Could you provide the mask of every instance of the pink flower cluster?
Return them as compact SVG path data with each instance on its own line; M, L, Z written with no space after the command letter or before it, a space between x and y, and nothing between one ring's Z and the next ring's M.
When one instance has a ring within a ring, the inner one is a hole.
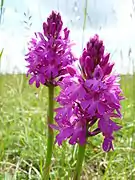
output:
M87 47L83 50L83 54L80 58L80 72L71 67L68 67L68 71L70 75L67 75L59 85L62 89L59 96L55 99L60 103L60 107L56 109L56 113L57 113L55 118L57 125L52 125L53 128L57 129L60 133L56 136L56 140L60 146L64 140L69 139L70 144L80 143L82 145L86 143L88 137L96 135L101 132L104 137L103 145L102 146L104 151L108 151L113 148L112 142L114 139L113 132L118 130L122 127L118 125L112 120L115 118L121 118L120 108L121 108L120 102L123 98L121 95L121 91L119 83L119 77L115 75L110 74L112 70L114 64L111 64L109 61L110 54L105 54L103 42L99 38L97 34L87 43ZM93 130L93 125L98 126Z
M43 33L35 33L36 37L30 41L29 50L28 54L26 56L26 60L28 63L28 72L27 74L31 76L29 82L30 85L36 82L36 87L40 87L40 84L47 85L59 85L61 89L60 93L56 100L60 105L60 107L56 109L56 125L49 125L53 128L59 131L58 135L56 137L56 141L60 146L64 140L69 139L69 143L73 145L77 143L82 145L87 143L87 138L102 133L104 138L102 146L104 151L109 151L114 148L112 142L114 139L113 131L118 131L121 127L113 120L116 118L121 118L122 116L120 112L121 107L120 102L123 98L120 87L119 81L120 79L118 75L113 75L112 71L114 64L110 63L110 54L105 52L105 48L103 43L97 35L90 39L84 49L79 61L80 64L78 68L73 67L73 63L76 59L73 55L71 49L71 43L69 39L69 30L66 28L62 30L63 23L60 14L52 11L52 14L48 17L47 22L43 22Z
M27 65L28 70L27 74L31 76L30 81L29 79L29 84L34 84L32 83L36 82L36 87L40 87L40 84L47 85L51 84L56 85L57 85L57 81L59 80L60 76L65 74L66 72L66 66L72 63L72 62L76 60L71 51L71 43L69 39L69 30L66 28L62 31L63 22L62 22L60 14L55 12L51 12L53 13L48 17L47 22L43 22L43 30L44 34L40 33L41 32L35 33L36 38L34 38L30 41L28 50L29 50L28 54L26 56L26 60L28 63L28 67Z

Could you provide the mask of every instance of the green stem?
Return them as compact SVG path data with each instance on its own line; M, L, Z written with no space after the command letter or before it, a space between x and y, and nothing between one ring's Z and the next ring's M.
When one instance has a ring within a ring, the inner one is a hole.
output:
M50 179L49 178L49 174L50 170L51 162L53 147L54 140L54 136L52 128L50 128L49 124L53 124L54 107L54 86L50 85L48 88L48 97L49 95L48 99L49 97L48 102L49 100L48 109L47 121L48 127L48 132L47 147L46 163L45 166L44 175L43 179L46 180Z
M80 144L79 147L78 154L76 168L73 180L80 180L81 171L82 169L82 165L85 153L85 149L86 145L81 146Z

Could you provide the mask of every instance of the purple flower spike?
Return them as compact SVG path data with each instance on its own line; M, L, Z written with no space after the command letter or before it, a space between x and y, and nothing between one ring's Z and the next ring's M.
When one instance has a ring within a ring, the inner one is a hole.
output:
M71 47L72 45L69 39L69 35L70 31L66 28L62 30L63 22L62 22L60 14L53 11L52 10L52 14L47 18L47 22L43 22L43 34L38 32L39 33L35 33L36 38L34 38L30 41L28 50L29 50L28 54L26 56L26 60L28 63L28 67L27 65L28 70L27 74L31 76L30 81L29 79L29 84L33 84L35 81L37 89L41 85L39 84L47 85L51 84L56 85L59 80L61 76L67 73L67 66L70 65L76 60L71 51Z
M120 80L118 75L113 75L111 74L114 64L111 64L109 59L110 55L109 53L105 54L105 49L103 41L99 40L98 35L95 35L87 44L86 48L84 48L82 55L79 60L81 72L74 69L71 66L66 69L70 73L63 78L63 79L59 84L61 88L61 91L59 95L55 100L59 103L61 107L56 110L56 115L55 119L57 123L55 127L59 132L56 138L56 143L57 141L60 146L64 140L69 139L69 143L73 145L76 143L83 144L87 143L87 138L94 136L100 133L104 136L104 140L102 146L103 150L107 152L113 150L113 146L112 142L114 139L113 133L121 128L113 119L122 117L120 111L121 107L120 102L123 98L121 94L122 92L120 88L119 80ZM97 127L93 129L93 125L95 126L97 123Z

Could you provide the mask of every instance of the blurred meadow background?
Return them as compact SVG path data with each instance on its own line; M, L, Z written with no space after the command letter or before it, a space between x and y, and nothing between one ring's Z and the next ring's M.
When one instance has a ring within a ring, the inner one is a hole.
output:
M121 74L121 86L126 98L122 103L123 118L120 123L123 127L118 133L115 133L115 140L114 142L115 148L114 152L104 153L101 148L102 137L99 135L90 139L87 146L81 180L135 180L135 5L134 0L82 0L30 0L13 0L1 0L0 11L0 101L0 180L41 180L41 177L45 161L46 149L46 139L47 135L46 126L47 88L42 86L38 89L34 86L29 86L26 76L26 65L24 56L27 51L27 43L33 35L35 31L42 31L42 23L53 10L59 11L63 17L64 25L71 29L71 39L77 44L74 48L74 53L78 58L81 53L86 41L97 32L102 40L104 40L107 50L111 52L111 59L116 63L115 72ZM61 148L55 144L52 162L51 180L71 180L76 162L77 147L72 148L66 141ZM59 90L58 88L55 94L58 94Z

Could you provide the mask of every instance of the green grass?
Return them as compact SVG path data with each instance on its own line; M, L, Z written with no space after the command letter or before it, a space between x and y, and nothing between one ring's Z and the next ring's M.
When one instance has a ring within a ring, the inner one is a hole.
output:
M46 140L47 134L46 123L47 94L47 89L43 87L36 89L33 85L32 87L28 85L28 79L26 79L25 75L7 75L5 76L0 76L0 180L40 180L45 161L46 149ZM104 153L101 148L102 136L99 135L89 140L86 150L84 166L82 175L82 179L87 180L126 180L135 180L135 112L134 114L135 106L135 76L122 76L121 83L122 88L127 99L122 104L123 120L119 120L123 127L119 132L115 133L115 139L114 143L115 147L115 151L107 153ZM76 157L77 147L75 146L74 148L65 142L62 147L54 146L54 150L52 162L51 180L70 180L73 175L76 161Z

